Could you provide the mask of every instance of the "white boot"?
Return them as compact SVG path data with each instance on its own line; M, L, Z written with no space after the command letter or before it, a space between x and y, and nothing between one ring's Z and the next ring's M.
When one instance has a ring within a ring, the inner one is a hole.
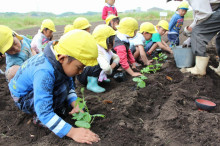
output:
M190 68L184 68L180 70L180 71L184 73L187 72L191 72L191 74L198 75L205 75L206 73L206 68L208 64L209 58L211 57L208 57L196 56L196 60L195 63L196 63L194 67Z
M220 63L219 61L219 66L216 68L214 68L214 67L210 65L209 67L214 71L220 76Z

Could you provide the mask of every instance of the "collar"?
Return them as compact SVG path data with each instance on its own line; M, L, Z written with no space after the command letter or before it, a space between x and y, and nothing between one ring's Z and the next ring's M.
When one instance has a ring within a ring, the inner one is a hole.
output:
M129 42L128 38L129 36L125 34L123 34L117 31L117 36L120 40L125 42L128 43Z
M105 5L108 7L114 7L114 5L111 5L107 3Z

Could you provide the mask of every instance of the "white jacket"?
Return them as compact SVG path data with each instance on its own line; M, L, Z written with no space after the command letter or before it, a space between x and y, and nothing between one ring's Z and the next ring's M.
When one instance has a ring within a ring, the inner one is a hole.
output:
M106 51L106 53L110 54L111 55L112 55L113 62L117 64L118 64L120 60L117 54L114 53L110 50L108 53L104 48L99 45L98 46L98 56L97 60L101 68L105 73L109 75L112 74L112 70L110 62L108 56L102 51Z
M220 0L188 0L189 3L193 10L194 20L192 24L189 26L193 28L196 25L207 19L211 16L214 11L212 11L220 6Z

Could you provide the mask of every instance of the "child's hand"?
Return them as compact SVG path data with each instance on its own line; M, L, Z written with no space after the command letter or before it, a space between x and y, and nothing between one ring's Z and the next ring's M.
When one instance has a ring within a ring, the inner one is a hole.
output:
M144 65L151 65L153 61L154 60L149 60L148 59L147 64Z
M142 76L142 74L138 72L133 72L132 76L134 77L138 76Z
M132 69L135 69L136 67L136 63L133 63L132 65Z
M71 130L69 132L66 136L67 136L71 138L75 141L79 143L83 143L92 144L94 142L98 142L100 140L99 136L88 129L82 128L71 128Z
M80 109L78 105L72 109L69 113L71 115L75 113L83 112L81 113L85 112L84 111Z

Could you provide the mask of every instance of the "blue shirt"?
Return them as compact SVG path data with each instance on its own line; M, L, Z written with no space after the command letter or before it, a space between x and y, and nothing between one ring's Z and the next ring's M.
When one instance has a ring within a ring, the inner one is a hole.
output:
M24 36L22 36L23 38L23 40L21 40L21 51L19 53L12 55L5 53L6 55L6 70L8 70L11 66L16 65L17 65L21 66L22 64L23 63L29 58L32 56L31 47L31 40Z
M179 32L183 24L184 20L184 16L180 16L177 11L172 17L169 23L169 30L168 34L175 34L173 33L178 34L179 34Z
M55 113L52 106L53 106L54 98L53 100L54 84L56 79L54 73L55 70L53 66L50 62L48 58L43 54L45 53L41 53L39 54L34 56L29 59L23 63L23 64L19 69L16 74L11 80L9 83L9 87L10 91L14 96L19 98L13 99L18 101L20 96L20 99L23 95L24 96L33 90L34 92L34 109L40 121L52 131L57 135L60 137L64 137L70 130L72 126L71 125L67 123ZM73 84L70 84L70 89L68 97L65 97L69 104L76 100L77 98L76 94L74 90ZM70 77L69 80L73 82Z

